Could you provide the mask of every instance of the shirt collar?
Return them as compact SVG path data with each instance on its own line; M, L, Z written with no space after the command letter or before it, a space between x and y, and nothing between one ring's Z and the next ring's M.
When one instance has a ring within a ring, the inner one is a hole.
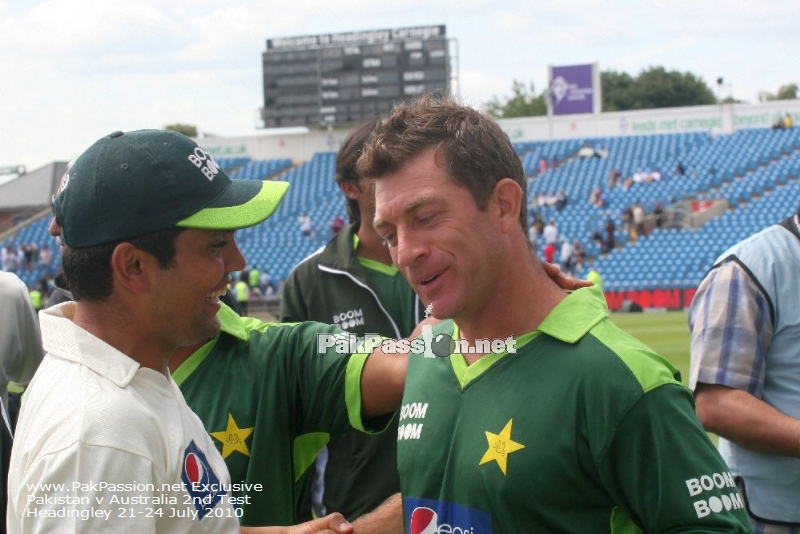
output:
M568 343L575 343L588 333L590 329L608 316L608 310L605 298L601 290L596 285L586 288L582 288L572 292L553 309L539 326L538 330L548 335Z
M40 321L44 348L50 355L85 366L121 388L127 387L140 368L139 363L102 340L75 324L73 320L77 306L76 302L65 302L40 312Z

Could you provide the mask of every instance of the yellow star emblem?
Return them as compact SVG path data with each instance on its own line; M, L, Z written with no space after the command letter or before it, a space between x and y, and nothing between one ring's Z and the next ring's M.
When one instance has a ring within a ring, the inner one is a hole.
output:
M232 416L229 412L226 430L210 433L211 436L222 443L222 457L225 459L234 452L237 451L249 457L250 453L246 443L246 440L253 431L253 427L240 429Z
M496 461L502 473L506 476L507 468L507 458L509 454L525 448L525 446L511 440L512 419L511 418L498 435L488 431L485 432L488 443L488 448L479 463L480 466L493 460Z

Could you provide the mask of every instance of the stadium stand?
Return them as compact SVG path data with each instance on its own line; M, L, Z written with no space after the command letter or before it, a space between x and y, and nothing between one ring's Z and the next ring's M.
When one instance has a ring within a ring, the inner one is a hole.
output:
M683 133L514 143L528 177L529 203L541 195L564 190L569 201L561 211L551 206L531 206L529 213L555 220L564 238L582 242L588 260L576 274L582 278L593 264L604 276L604 289L614 291L695 287L716 257L735 242L792 214L800 196L800 129L775 131L763 127L713 137L708 133ZM294 166L290 159L252 161L248 158L220 158L216 161L234 177L248 179L282 179L292 184L282 205L266 223L236 233L247 263L268 270L275 282L284 279L296 263L326 243L330 236L329 224L336 214L344 214L344 207L334 179L335 152L319 152L308 161ZM666 209L668 223L629 243L622 212L636 202L640 202L649 214L657 201ZM55 252L54 265L60 260L56 246L47 234L48 216L43 216L0 240L0 246L47 242ZM640 168L647 172L660 171L662 179L648 183L634 183L625 189L621 184L609 190L608 175L615 168L621 171L620 184ZM591 238L594 231L603 229L608 218L616 223L616 247L605 255ZM312 237L305 237L300 230L297 217L307 211L315 227ZM607 150L607 157L581 158L576 153L586 144ZM588 199L593 188L601 187L606 203L602 208L592 205ZM41 268L17 273L30 286L42 277ZM558 167L541 174L537 163L542 158L558 160ZM718 206L718 216L704 216L701 207ZM687 167L684 176L674 172L679 161ZM692 205L700 207L693 214Z

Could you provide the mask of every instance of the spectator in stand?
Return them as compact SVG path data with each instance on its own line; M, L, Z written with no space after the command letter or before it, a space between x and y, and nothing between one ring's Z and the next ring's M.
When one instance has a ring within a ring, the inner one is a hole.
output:
M621 171L617 168L615 168L610 171L608 181L609 190L612 190L617 184L621 176Z
M559 211L563 210L567 203L567 196L565 190L561 189L556 196L554 207Z
M266 295L268 286L273 285L271 280L271 276L266 268L264 268L259 278L259 286L262 292ZM274 290L274 285L273 288Z
M549 263L555 263L556 244L553 242L546 244L543 251L544 255L544 259Z
M590 270L587 275L587 280L593 282L595 286L602 290L603 279L598 270L593 266Z
M550 164L550 168L554 170L558 168L559 164L559 162L556 156L553 156L551 159Z
M660 201L656 201L653 212L653 216L654 224L655 228L661 228L663 221L663 209Z
M33 286L28 288L29 292L29 296L34 309L37 313L43 309L44 297L38 286Z
M574 260L573 256L574 252L573 246L566 237L562 239L560 254L561 265L563 272L569 276L573 275Z
M548 163L546 158L542 157L539 161L539 174L545 174L548 168Z
M601 208L605 206L605 201L603 197L602 189L597 185L592 191L589 198L590 202L596 207Z
M234 294L243 316L246 316L248 312L248 304L250 289L247 281L248 279L248 272L246 269L239 272L238 280L234 285Z
M19 270L30 270L30 254L29 250L28 245L22 243L19 248L18 257Z
M250 288L260 288L260 277L261 273L257 265L254 265L249 271L247 277L247 281Z
M656 168L653 172L648 175L647 181L650 182L656 182L661 180L662 178L662 174L658 168Z
M547 206L548 199L547 195L543 192L542 192L538 195L537 200L537 206L541 208Z
M28 244L24 254L26 270L33 271L34 267L38 262L38 245L35 243Z
M676 165L676 170L675 174L678 176L685 176L686 172L686 170L682 162L679 160Z
M606 235L606 239L607 251L610 251L614 249L616 244L615 239L616 226L612 218L608 217L606 223L605 227Z
M530 224L528 231L528 238L534 250L536 250L538 242L539 235L539 231L534 220L534 222Z
M552 192L546 196L545 202L547 206L552 207L556 207L556 206L558 202L558 195L554 192Z
M45 274L50 275L52 274L51 270L52 258L53 260L52 252L49 247L47 243L43 244L39 254L39 267L43 270Z
M277 291L274 285L270 282L265 286L264 296L265 298L270 299L277 297Z
M595 156L595 152L594 148L589 145L588 143L584 143L581 149L578 151L577 156L581 158L590 158Z
M637 200L634 204L631 209L633 225L634 225L635 233L636 238L644 236L646 233L646 228L645 223L646 213L640 201Z
M553 219L550 219L548 223L543 230L543 236L545 245L550 244L555 245L558 241L559 235L559 231L555 222ZM550 261L552 264L552 260L547 260Z
M574 267L576 273L580 271L583 265L585 257L585 250L583 246L579 240L575 239L573 243L573 247Z
M339 213L334 218L331 223L331 237L335 237L338 233L342 231L346 225L345 221L343 219Z
M628 206L624 211L622 215L623 223L623 229L628 235L628 242L635 242L636 240L635 231L633 223L633 217L632 206Z
M303 212L298 218L298 222L300 227L301 232L307 237L312 237L313 225L311 219L307 212Z
M791 129L793 125L793 120L790 114L786 112L786 115L778 118L771 128L774 130L778 130Z
M14 245L11 244L4 248L2 259L2 270L8 272L13 273L17 273L19 269L19 259L18 254Z
M37 289L42 293L43 299L43 304L45 303L51 292L53 285L52 279L45 272L36 285Z
M640 166L634 173L630 178L626 179L623 184L623 188L627 189L635 183L643 183L647 180L647 175Z
M529 229L529 239L535 250L538 246L538 239L542 234L544 225L542 217L540 214L536 214L532 223Z
M599 231L595 230L592 235L592 242L599 246L601 254L606 254L608 251L607 245Z

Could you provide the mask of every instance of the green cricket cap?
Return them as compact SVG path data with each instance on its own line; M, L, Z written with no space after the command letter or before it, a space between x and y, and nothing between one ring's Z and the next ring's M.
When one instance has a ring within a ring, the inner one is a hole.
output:
M252 226L266 220L278 206L290 185L286 181L231 180L208 153L191 139L177 132L161 130L139 130L128 132L115 132L97 141L78 158L63 177L54 201L55 219L61 227L61 239L68 247L81 248L119 241L174 227L220 230L232 230Z

